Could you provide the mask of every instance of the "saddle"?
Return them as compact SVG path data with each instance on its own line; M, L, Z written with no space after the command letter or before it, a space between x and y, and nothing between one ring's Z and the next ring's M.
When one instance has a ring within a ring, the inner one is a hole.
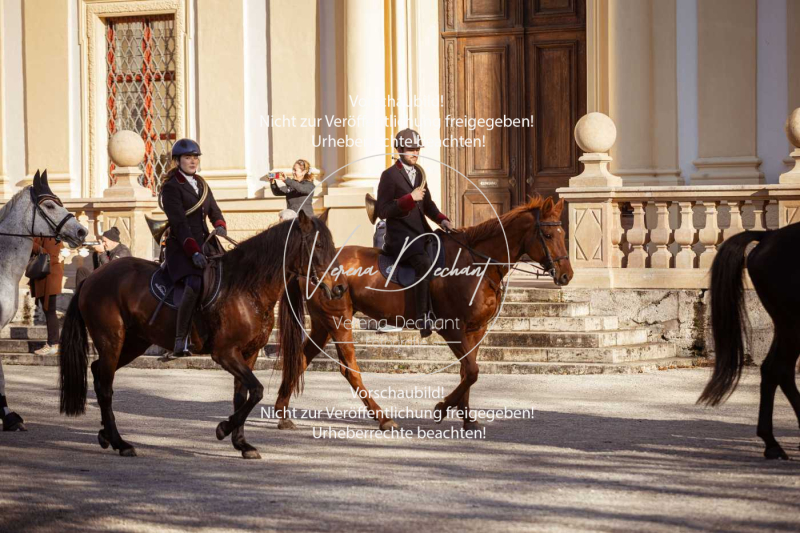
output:
M208 264L201 274L202 284L199 302L199 309L204 310L214 303L219 295L222 277L222 264L220 260L224 251L218 240L214 238L205 243L203 248L208 260ZM176 310L178 306L174 300L175 284L168 274L166 261L160 267L151 275L150 286L151 294L158 300L159 304L153 317L157 314L163 304Z
M378 259L378 267L381 274L387 279L403 287L407 287L414 284L415 280L415 270L410 266L402 263L398 264L394 272L391 270L398 258L382 251ZM443 240L439 248L433 241L424 247L433 265L432 272L432 277L438 277L435 273L437 268L444 268L445 264L444 241Z

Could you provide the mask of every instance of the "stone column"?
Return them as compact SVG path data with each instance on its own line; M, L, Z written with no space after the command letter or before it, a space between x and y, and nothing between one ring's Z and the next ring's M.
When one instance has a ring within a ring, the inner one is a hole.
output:
M386 146L386 66L384 2L368 0L345 0L344 6L345 50L345 117L355 121L344 126L344 132L351 145L345 148L345 157L347 165L335 188L329 185L325 199L325 208L333 208L328 219L337 246L343 246L345 238L354 233L347 244L372 245L373 227L366 215L364 198L366 193L375 194L380 175L387 165L386 153L392 150Z
M345 35L346 109L348 117L364 119L354 124L347 124L345 129L347 137L353 141L361 141L361 146L351 146L346 149L347 168L343 177L343 187L376 188L378 178L385 167L385 157L375 157L356 163L361 158L387 153L385 121L386 112L385 99L386 94L385 81L384 12L383 3L370 0L345 0Z
M615 120L620 132L620 141L611 152L617 164L613 165L614 172L623 178L626 185L683 185L677 162L677 132L676 37L676 12L675 0L614 0L608 3L608 21L609 115Z
M756 123L757 51L756 31L757 27L756 0L703 0L698 3L698 159L693 162L698 171L691 176L692 184L733 184L764 183L764 174L758 170L762 161L757 157Z

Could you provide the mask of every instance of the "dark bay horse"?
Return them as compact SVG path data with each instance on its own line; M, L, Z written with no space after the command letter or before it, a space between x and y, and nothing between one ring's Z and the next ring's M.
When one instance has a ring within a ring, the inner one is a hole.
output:
M489 257L499 263L486 269L484 275L464 274L435 278L431 283L431 294L435 316L446 326L438 331L460 362L461 382L435 409L441 415L450 407L458 406L466 429L473 429L479 425L469 416L469 389L478 379L477 350L502 301L502 281L512 265L525 256L543 265L559 286L568 284L573 274L565 246L565 235L560 222L564 203L538 197L496 219L492 219L449 236L440 234L448 268L474 270L476 265L485 265ZM413 291L379 292L373 288L384 289L385 279L378 270L379 249L357 246L344 246L337 259L347 273L348 296L336 302L322 302L329 307L324 313L314 309L319 305L316 301L309 302L312 317L311 342L305 343L305 367L329 341L331 334L331 320L337 311L351 318L353 311L360 311L373 319L392 324L399 315L409 322L416 317ZM338 318L338 325L336 350L341 363L340 369L369 410L374 412L382 430L398 426L380 408L364 389L352 341L352 330L342 331L344 322ZM286 415L290 397L282 388L276 403L280 429L290 429L296 427ZM402 288L391 282L387 288L395 290ZM354 274L360 267L362 275Z
M746 231L728 239L719 248L711 268L711 320L716 356L713 374L698 401L711 405L718 405L731 394L738 383L745 361L745 346L742 335L746 333L747 314L744 304L744 288L743 273L746 266L758 297L774 323L774 335L770 349L761 367L760 403L757 430L757 434L765 443L764 456L768 459L788 459L787 455L773 435L773 408L776 391L779 386L794 410L800 424L800 395L795 380L795 370L800 350L800 279L796 268L800 261L800 224L793 224L774 231ZM745 256L746 247L755 240L759 243Z
M273 328L275 303L285 294L284 267L284 246L286 250L285 270L291 286L296 286L298 278L322 289L315 293L316 299L341 298L346 291L345 284L334 285L330 277L317 277L334 259L335 250L332 237L324 222L301 213L297 220L280 223L245 241L222 257L223 278L219 298L201 314L208 335L200 338L197 327L193 329L194 354L210 354L213 360L234 376L234 413L218 425L215 435L221 440L232 433L232 444L246 458L260 458L257 450L244 439L244 425L246 418L263 396L263 387L252 371L259 352L266 344ZM70 303L62 332L60 362L61 412L74 416L84 413L87 395L88 333L93 340L99 356L91 365L94 387L101 410L103 428L98 433L99 444L105 449L110 445L123 456L136 456L135 449L120 437L112 409L112 388L115 372L143 354L149 346L156 345L169 349L174 343L176 312L164 305L153 325L147 325L158 303L149 290L150 277L159 266L153 262L135 258L122 258L103 266L86 279L76 292ZM303 358L289 355L302 352L303 330L283 298L279 313L281 339L280 354L285 361L301 364ZM281 392L288 395L301 386L302 368L283 363L285 388Z

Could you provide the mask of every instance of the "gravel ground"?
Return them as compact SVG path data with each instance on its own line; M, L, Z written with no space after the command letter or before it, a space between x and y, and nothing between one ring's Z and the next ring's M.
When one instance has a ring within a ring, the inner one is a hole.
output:
M709 369L679 370L641 375L557 376L482 375L472 392L472 408L535 410L534 418L486 422L485 439L422 439L416 431L457 428L462 424L449 420L438 426L429 418L397 419L403 428L413 430L414 438L314 438L313 429L375 429L372 420L325 418L325 408L356 409L361 406L340 374L307 373L305 393L292 406L323 418L297 420L298 431L281 431L257 409L246 427L250 442L261 450L262 461L244 461L227 441L218 442L213 434L217 422L231 411L232 377L221 371L123 369L117 377L114 402L117 421L124 438L137 447L138 458L124 458L97 445L100 414L91 392L87 415L73 420L58 415L56 368L10 366L5 370L12 406L26 418L30 432L0 435L0 529L38 531L245 530L470 530L493 531L544 530L800 530L800 469L797 422L784 397L778 394L775 417L776 434L794 461L768 462L763 459L761 442L755 435L758 395L758 373L749 371L734 396L719 409L701 408L694 403L708 376ZM442 385L449 391L456 383L456 376L364 374L369 389L414 391ZM383 407L431 409L436 399L407 400L394 398L380 401ZM280 380L271 371L258 373L267 390L263 407L271 406Z

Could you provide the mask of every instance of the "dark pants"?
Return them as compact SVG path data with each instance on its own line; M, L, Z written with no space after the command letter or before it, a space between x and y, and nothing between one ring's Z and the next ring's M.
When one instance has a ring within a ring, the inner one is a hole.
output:
M77 269L75 279L75 288L78 289L84 280L90 275L92 271L85 267L81 267Z
M182 301L185 287L190 287L196 295L200 295L202 283L200 275L190 275L184 277L175 284L175 296L174 301L178 306Z
M37 298L37 302L42 308L45 315L47 328L47 344L52 345L58 345L60 341L59 323L56 312L56 305L57 295L51 295L49 297L47 309L44 309L44 298Z
M415 272L415 281L426 278L414 287L415 293L416 315L417 319L422 318L429 310L429 284L433 277L433 269L431 269L431 261L429 257L425 252L407 257L404 262L412 267Z

